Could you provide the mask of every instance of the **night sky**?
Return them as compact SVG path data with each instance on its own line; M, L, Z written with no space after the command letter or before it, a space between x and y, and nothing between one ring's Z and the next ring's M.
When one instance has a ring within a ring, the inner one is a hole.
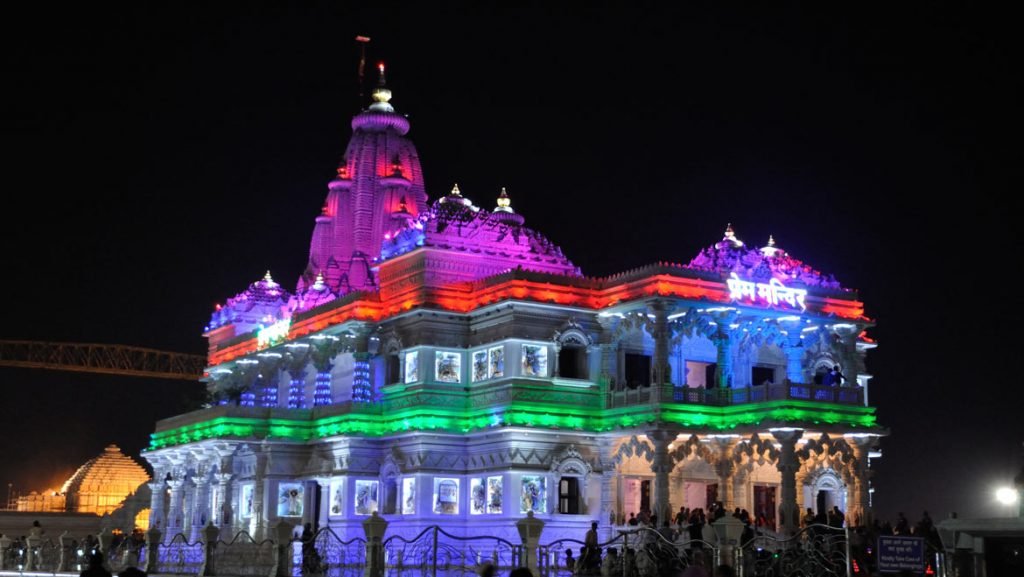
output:
M4 253L0 338L124 344L203 354L202 330L215 304L241 291L268 270L290 290L306 262L312 226L351 133L350 119L359 109L356 34L370 36L367 71L384 59L396 109L409 117L432 201L455 184L477 204L489 208L503 185L528 225L545 233L588 275L600 276L660 260L687 262L732 223L740 239L760 247L770 234L791 254L860 291L880 346L868 356L871 401L890 432L874 465L875 506L883 519L904 511L913 522L925 508L935 517L1004 514L991 494L1021 469L1024 391L1018 366L1021 254L1013 197L1021 182L1022 80L1018 36L1009 14L928 4L764 3L746 7L625 3L480 3L292 2L278 6L220 3L136 3L115 9L95 4L8 9L0 20L4 89L2 238ZM111 442L137 457L158 419L184 411L203 388L195 383L0 368L0 480L23 492L57 483Z

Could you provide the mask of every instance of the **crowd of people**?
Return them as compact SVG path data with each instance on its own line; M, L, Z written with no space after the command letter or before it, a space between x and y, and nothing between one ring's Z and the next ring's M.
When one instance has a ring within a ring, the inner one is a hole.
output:
M730 514L719 501L711 505L706 512L701 508L688 509L682 506L672 520L666 519L659 524L657 516L646 510L630 515L625 524L634 528L639 537L633 546L601 548L598 543L597 522L592 523L577 557L572 550L566 550L563 567L574 575L591 575L636 577L643 575L684 575L688 577L710 577L705 562L704 548L713 544L706 541L705 526L731 514L745 525L739 541L741 547L750 547L757 536L776 529L774 520L770 520L761 512L753 516L745 509L735 508ZM845 513L836 505L829 509L816 512L809 507L801 519L801 528L807 530L805 539L849 529L849 538L854 554L870 556L872 543L881 535L911 535L924 538L927 544L934 549L941 549L937 530L927 510L916 524L912 525L902 512L894 524L877 520L869 525L848 522ZM729 574L730 567L715 568L715 576ZM686 568L672 566L671 558L685 562ZM669 558L669 565L655 567L651 564L662 563Z

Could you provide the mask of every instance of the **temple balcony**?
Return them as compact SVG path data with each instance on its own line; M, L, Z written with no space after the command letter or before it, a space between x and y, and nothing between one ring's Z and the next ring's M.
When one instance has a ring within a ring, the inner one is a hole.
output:
M733 388L693 388L662 385L643 386L630 389L611 390L607 394L607 408L625 407L655 403L676 403L715 406L731 406L780 400L797 400L847 405L866 406L865 387L839 387L787 382L785 383Z

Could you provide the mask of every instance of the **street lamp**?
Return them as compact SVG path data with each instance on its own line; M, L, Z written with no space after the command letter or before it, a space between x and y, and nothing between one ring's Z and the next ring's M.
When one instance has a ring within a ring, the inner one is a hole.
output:
M1019 498L1017 490L1010 487L1005 486L997 489L995 495L997 501L1003 505L1010 506L1016 504Z

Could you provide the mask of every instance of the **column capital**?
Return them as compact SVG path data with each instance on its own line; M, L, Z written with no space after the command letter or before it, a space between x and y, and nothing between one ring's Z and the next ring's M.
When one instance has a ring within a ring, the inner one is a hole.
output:
M225 485L230 482L233 476L233 473L216 473L214 476L220 485Z
M769 431L775 439L777 441L782 444L784 449L788 446L792 449L797 441L801 438L804 432L804 429L786 428L779 429L774 429Z
M167 486L171 489L172 492L176 492L182 490L185 484L185 479L172 479L166 481Z

